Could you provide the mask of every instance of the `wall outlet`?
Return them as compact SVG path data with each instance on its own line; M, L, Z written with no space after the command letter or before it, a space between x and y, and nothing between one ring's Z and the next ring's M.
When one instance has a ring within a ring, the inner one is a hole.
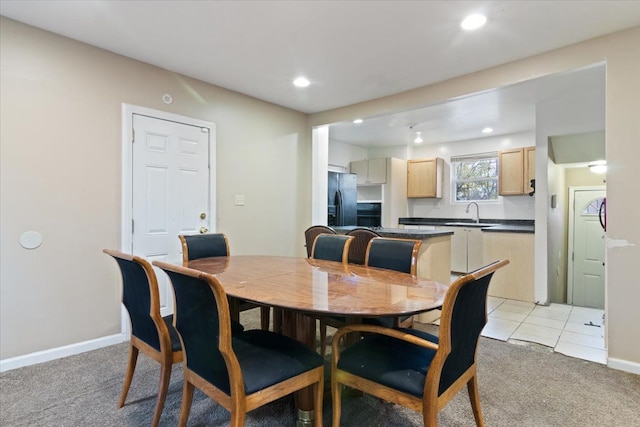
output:
M245 204L245 196L243 195L235 195L235 205L238 206L244 206Z

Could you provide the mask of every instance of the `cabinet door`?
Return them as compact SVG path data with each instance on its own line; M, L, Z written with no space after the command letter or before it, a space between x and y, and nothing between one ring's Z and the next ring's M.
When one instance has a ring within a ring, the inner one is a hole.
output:
M478 228L467 229L467 272L472 272L484 265L483 256L483 232Z
M386 157L381 159L372 159L368 161L368 175L367 184L382 184L386 183L387 175L387 161Z
M363 160L361 161L354 161L350 163L350 172L357 174L357 185L362 185L366 184L368 173L368 160Z
M437 197L441 197L442 171L442 159L437 158L435 159L427 159L409 160L407 163L407 197L411 198L428 197L432 198Z
M523 149L515 149L513 150L499 151L499 195L519 195L523 194L524 186L524 154Z
M530 184L531 180L535 179L535 147L526 147L524 150L524 180L525 178L524 186L525 190L524 193L527 194L535 190Z
M451 270L460 273L467 273L467 258L468 254L467 247L467 234L464 228L460 227L453 227L449 230L455 232L451 237Z

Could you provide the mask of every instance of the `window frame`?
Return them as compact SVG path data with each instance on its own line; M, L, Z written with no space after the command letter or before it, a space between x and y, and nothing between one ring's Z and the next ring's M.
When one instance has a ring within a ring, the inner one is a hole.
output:
M499 167L498 152L490 152L486 153L481 153L459 156L453 156L450 158L451 174L451 198L452 204L466 204L471 202L484 203L495 203L499 201L500 197L498 190L499 188ZM457 200L457 186L458 182L479 182L490 181L494 179L496 186L496 197L491 199L477 199ZM494 160L496 164L496 168L495 177L487 177L458 180L457 173L456 163L474 161L482 161L485 160Z

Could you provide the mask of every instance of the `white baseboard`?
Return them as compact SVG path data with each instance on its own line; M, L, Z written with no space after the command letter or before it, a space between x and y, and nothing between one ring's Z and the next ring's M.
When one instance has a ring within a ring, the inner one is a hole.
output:
M624 371L638 375L640 375L640 363L637 363L625 360L612 358L608 358L607 366L611 368Z
M65 357L74 355L93 350L124 342L127 336L123 334L116 334L82 342L51 349L36 352L11 358L0 360L0 372L3 372L21 367L33 365Z

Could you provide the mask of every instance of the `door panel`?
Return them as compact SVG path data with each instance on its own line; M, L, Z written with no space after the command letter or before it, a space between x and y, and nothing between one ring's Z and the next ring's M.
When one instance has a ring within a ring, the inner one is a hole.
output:
M133 230L132 243L133 253L151 261L156 260L180 264L182 257L178 234L194 234L199 232L202 227L209 228L209 134L207 129L197 126L133 114L133 181L132 202ZM161 311L164 316L173 312L173 294L167 277L162 271L156 269L160 291Z

